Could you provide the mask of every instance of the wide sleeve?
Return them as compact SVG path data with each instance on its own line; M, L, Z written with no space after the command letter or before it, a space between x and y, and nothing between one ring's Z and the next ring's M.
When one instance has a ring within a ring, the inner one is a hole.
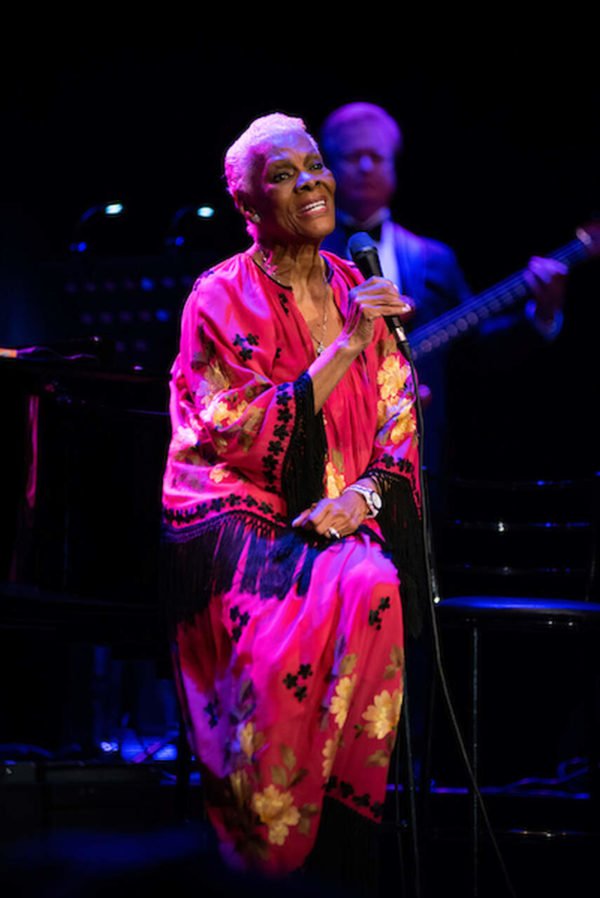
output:
M422 512L421 472L416 394L417 386L409 365L397 348L393 337L388 335L378 342L377 399L377 428L370 461L364 474L376 482L383 501L382 509L377 518L386 545L399 571L408 630L415 634L421 629L427 593L426 554Z
M174 431L180 434L189 451L203 465L222 465L268 492L280 494L287 500L289 515L295 514L320 496L322 491L325 445L322 416L314 414L314 401L311 377L302 370L295 379L276 383L273 373L278 352L276 322L265 303L245 302L236 285L209 277L199 280L185 306L182 317L180 351L172 372L171 391L171 414Z
M419 461L419 439L416 406L416 386L410 366L396 347L393 336L389 335L378 341L378 365L376 379L377 411L377 427L370 461L366 473L382 483L391 479L406 481L416 507L420 508L421 499Z

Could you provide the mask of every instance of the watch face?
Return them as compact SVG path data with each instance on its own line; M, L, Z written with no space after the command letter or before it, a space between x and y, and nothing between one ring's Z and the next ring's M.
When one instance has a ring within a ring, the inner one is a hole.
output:
M382 507L382 501L381 496L377 492L373 490L370 495L372 505L378 512Z

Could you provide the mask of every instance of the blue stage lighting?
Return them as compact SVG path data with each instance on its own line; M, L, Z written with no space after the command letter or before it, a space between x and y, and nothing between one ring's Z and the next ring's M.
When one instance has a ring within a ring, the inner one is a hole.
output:
M71 252L75 252L82 253L86 251L88 247L86 241L78 241L70 244L70 248Z

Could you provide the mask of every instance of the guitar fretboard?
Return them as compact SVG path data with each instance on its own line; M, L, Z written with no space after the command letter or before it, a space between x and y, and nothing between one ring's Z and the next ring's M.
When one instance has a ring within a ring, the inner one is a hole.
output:
M530 295L530 290L522 271L508 277L488 290L460 304L437 318L418 328L408 335L413 358L417 359L447 345L487 319L512 307ZM561 262L569 268L584 259L587 254L586 236L584 232L568 244L549 254L549 257Z

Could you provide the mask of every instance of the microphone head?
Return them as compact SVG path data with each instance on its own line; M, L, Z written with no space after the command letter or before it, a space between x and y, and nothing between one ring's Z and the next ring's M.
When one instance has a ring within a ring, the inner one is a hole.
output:
M374 275L378 276L382 276L382 271L379 259L377 247L371 237L365 232L357 232L350 237L348 243L348 249L352 259L357 266L364 277L368 278Z
M348 244L348 249L351 256L354 260L355 254L371 250L377 251L375 243L368 233L364 232L356 232L349 237Z

